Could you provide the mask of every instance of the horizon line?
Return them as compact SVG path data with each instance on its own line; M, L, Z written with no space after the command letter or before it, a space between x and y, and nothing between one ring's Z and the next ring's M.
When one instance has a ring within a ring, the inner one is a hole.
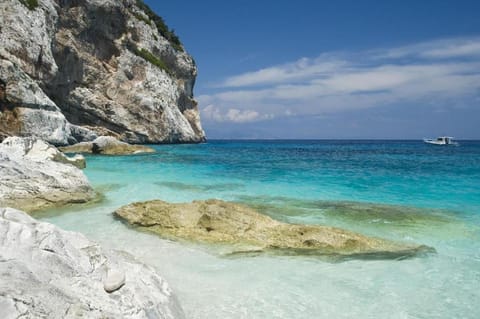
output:
M232 140L247 141L268 141L270 140L275 141L275 140L279 141L283 140L284 141L329 141L335 140L340 141L370 141L374 140L385 141L423 141L424 138L403 138L405 139L399 138L207 138L205 142L212 141L227 141ZM454 138L455 140L460 141L480 141L480 138Z

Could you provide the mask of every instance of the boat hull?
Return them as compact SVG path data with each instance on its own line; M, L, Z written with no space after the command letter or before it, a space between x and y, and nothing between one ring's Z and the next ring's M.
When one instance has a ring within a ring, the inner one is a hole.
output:
M447 145L458 146L458 143L450 140L451 141L447 141L449 142L443 140L441 141L437 140L425 139L423 141L428 144L437 145Z

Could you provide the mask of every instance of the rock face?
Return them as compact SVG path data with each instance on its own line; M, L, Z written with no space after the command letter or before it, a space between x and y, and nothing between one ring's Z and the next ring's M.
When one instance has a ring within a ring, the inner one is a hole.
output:
M137 261L131 256L122 252L105 250L78 233L64 231L50 224L39 222L22 212L9 208L0 208L0 318L130 318L184 318L183 312L167 283L151 268ZM105 291L103 282L112 269L114 274L123 274L123 284L110 294Z
M60 147L60 150L66 153L88 153L108 155L123 155L143 153L153 153L156 151L154 149L141 145L133 145L119 141L116 138L108 136L101 136L91 142L83 142L69 146L64 147Z
M276 221L249 208L241 205L218 200L196 201L190 203L174 204L158 200L131 204L114 211L116 215L134 225L153 232L165 237L209 243L220 243L233 245L236 253L263 252L291 255L332 255L351 258L404 258L411 257L428 252L434 252L433 248L423 246L402 244L381 239L368 237L355 233L336 228L323 226L289 224Z
M129 143L161 143L200 142L205 140L193 91L197 70L192 57L186 53L175 34L143 2L134 0L86 0L80 1L40 0L37 5L28 6L26 1L14 0L5 0L0 3L0 138L13 135L35 136L56 145L64 145L93 140L98 136L107 133Z
M80 155L73 158L69 158L55 148L40 140L33 138L7 137L0 145L0 206L8 206L30 211L52 206L61 205L69 203L79 203L88 201L94 198L95 194L86 177L78 167L85 167L85 161Z

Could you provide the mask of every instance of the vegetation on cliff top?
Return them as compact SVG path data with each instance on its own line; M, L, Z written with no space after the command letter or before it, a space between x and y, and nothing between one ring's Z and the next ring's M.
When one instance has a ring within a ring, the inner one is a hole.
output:
M38 0L19 0L20 2L21 3L26 6L29 10L35 10L38 6Z
M136 18L145 22L148 24L152 24L149 22L152 21L156 27L159 33L170 42L173 47L178 51L183 52L184 50L180 41L179 37L176 35L174 30L169 28L161 17L156 14L152 9L141 0L137 0L136 4L148 17L150 20L145 19L144 17L138 14L133 14Z

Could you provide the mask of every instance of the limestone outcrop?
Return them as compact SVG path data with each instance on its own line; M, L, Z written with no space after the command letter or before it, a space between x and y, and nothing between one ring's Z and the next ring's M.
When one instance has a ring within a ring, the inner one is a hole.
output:
M60 147L60 150L66 153L87 153L109 155L125 155L143 153L152 153L156 151L149 147L141 145L133 145L120 141L113 137L109 136L101 136L91 142L83 142L75 144L70 146Z
M0 140L8 136L35 136L55 145L67 145L93 140L101 135L113 135L128 143L183 143L204 141L205 135L201 126L196 102L192 96L197 70L193 58L187 53L175 34L142 1L132 0L113 1L107 0L66 1L54 0L35 1L5 0L0 3Z
M0 145L0 206L8 206L29 211L37 210L42 208L72 203L79 203L86 202L94 198L95 194L86 177L79 167L85 167L85 160L80 154L70 159L54 147L40 140L33 138L7 137Z
M177 319L185 318L183 312L175 296L166 281L158 275L154 269L139 262L132 256L124 252L107 250L78 233L64 231L50 224L37 221L21 211L9 208L0 208L0 319L19 318L139 318L154 318Z
M136 227L150 231L164 237L206 243L215 243L232 245L234 253L260 253L264 252L287 255L327 255L340 257L365 259L372 258L407 258L434 251L434 249L426 246L398 243L382 239L369 237L337 228L324 226L289 224L280 222L261 214L243 205L216 200L198 201L176 204L157 200L153 201L134 203L120 208L113 213Z

